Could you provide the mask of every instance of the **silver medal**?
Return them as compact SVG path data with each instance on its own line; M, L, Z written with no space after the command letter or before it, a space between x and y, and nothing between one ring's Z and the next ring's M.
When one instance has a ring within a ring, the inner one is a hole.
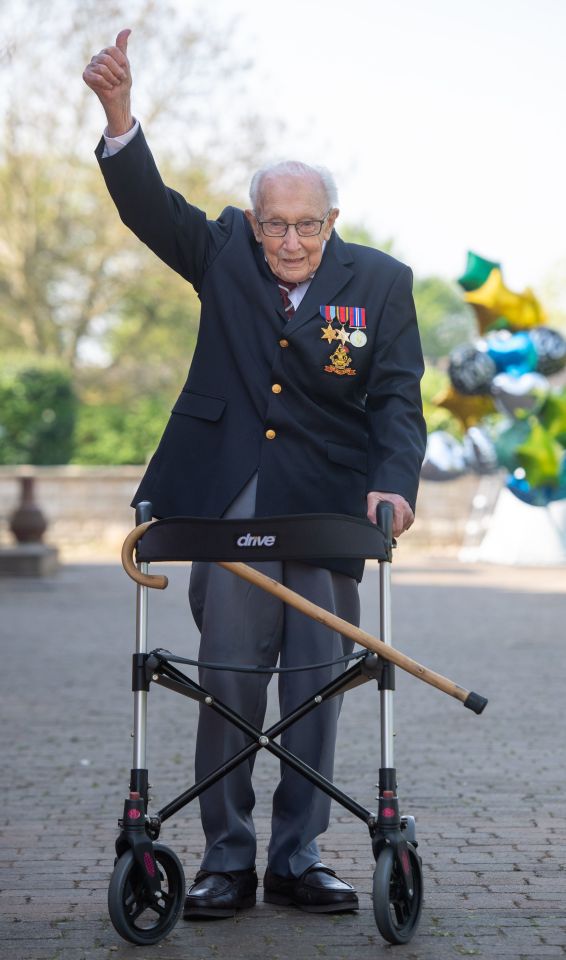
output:
M364 346L367 342L367 337L365 333L360 329L354 329L350 334L349 342L355 347L360 347Z

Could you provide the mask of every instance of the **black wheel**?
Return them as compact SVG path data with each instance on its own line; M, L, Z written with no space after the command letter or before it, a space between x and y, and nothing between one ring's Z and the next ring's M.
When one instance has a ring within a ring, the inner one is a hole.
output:
M383 938L392 944L403 944L409 942L418 926L423 900L423 885L421 861L412 845L407 843L413 877L413 897L409 898L406 891L399 863L395 857L393 847L385 846L378 855L373 882L373 905L376 924Z
M129 850L118 859L111 878L108 893L108 907L111 920L117 932L125 939L136 944L153 944L163 939L173 929L184 903L185 883L183 868L176 854L165 846L155 843L153 847L159 870L162 894L158 900L154 900L144 884L143 875L134 859L133 852Z

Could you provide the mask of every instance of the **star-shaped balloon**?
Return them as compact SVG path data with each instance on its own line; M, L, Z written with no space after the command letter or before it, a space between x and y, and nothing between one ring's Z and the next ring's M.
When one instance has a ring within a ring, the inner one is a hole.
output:
M517 454L517 448L521 446L529 438L532 431L532 424L528 419L514 421L503 429L496 435L495 442L495 448L498 460L500 466L504 467L511 472L515 470L519 465Z
M518 462L525 472L525 478L532 487L539 487L547 485L556 486L559 480L563 452L561 447L537 419L533 417L531 433L525 441L517 448L516 453Z
M468 291L464 296L469 304L481 306L490 313L493 324L504 316L509 322L511 327L515 329L528 329L544 323L545 315L539 302L532 291L528 288L521 294L515 293L506 287L500 269L494 268L483 285L473 290Z
M471 306L474 312L478 325L479 332L482 336L492 331L507 329L511 326L508 320L504 317L496 317L493 312L486 307L480 304L472 303Z
M560 393L549 393L539 414L539 419L548 432L550 436L558 442L564 447L566 447L566 390Z
M485 415L494 412L495 408L491 397L486 395L462 395L451 385L435 395L432 402L447 409L454 416L460 420L466 430L480 422Z
M466 267L462 276L458 278L458 283L467 291L474 290L481 286L485 283L493 269L501 269L501 264L486 259L477 254L472 251L468 251Z

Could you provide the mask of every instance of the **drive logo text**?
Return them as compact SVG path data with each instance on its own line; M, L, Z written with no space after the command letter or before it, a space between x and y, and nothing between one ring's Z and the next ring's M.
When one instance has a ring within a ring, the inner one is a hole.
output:
M253 535L249 532L240 536L236 540L236 546L241 547L272 547L276 545L277 538L276 535Z

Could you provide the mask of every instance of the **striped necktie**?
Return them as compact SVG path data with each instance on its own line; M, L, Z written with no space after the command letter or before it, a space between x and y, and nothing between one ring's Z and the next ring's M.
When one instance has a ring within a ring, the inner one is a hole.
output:
M295 289L299 284L295 282L284 281L276 277L285 312L288 320L294 317L295 309L289 295L291 291Z

